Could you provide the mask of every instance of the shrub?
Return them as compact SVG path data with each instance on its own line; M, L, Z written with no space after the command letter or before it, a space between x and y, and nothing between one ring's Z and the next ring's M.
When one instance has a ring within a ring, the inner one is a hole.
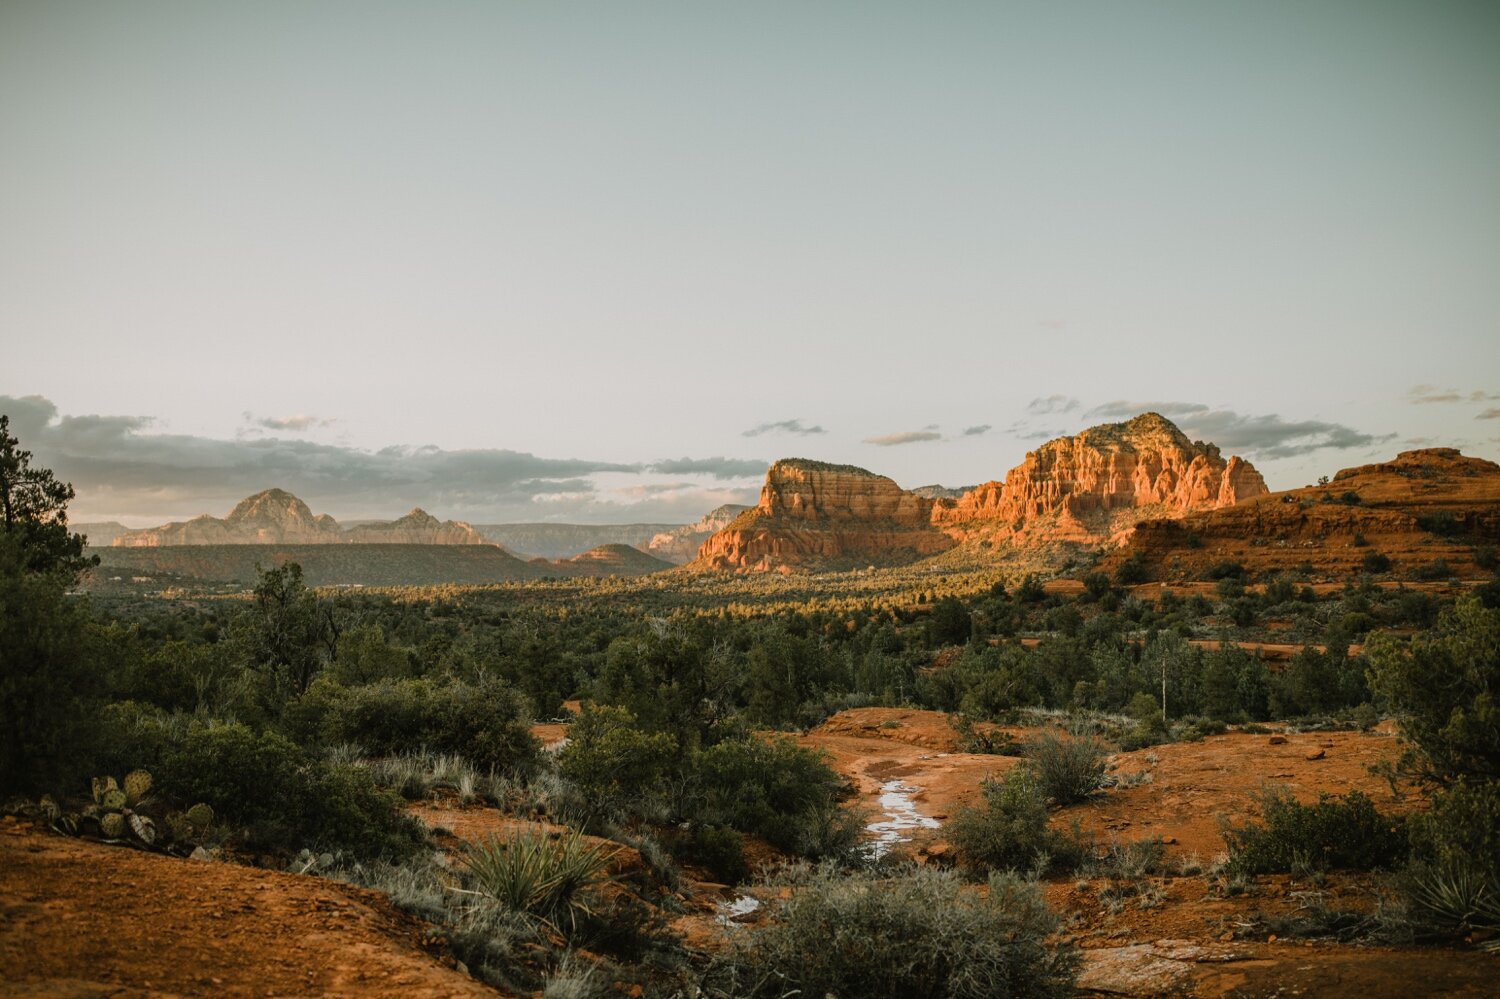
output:
M1334 870L1366 870L1391 867L1403 860L1408 850L1403 818L1378 814L1366 794L1351 790L1341 801L1323 794L1315 804L1301 805L1285 787L1272 787L1256 796L1262 821L1239 827L1225 826L1223 833L1234 867L1246 874Z
M671 844L676 856L686 862L704 868L718 881L728 884L737 884L748 876L749 872L744 853L744 837L737 830L723 826L693 824L687 831L677 836Z
M1373 636L1367 649L1370 687L1397 716L1403 735L1415 745L1405 764L1442 783L1466 776L1487 782L1500 778L1500 651L1500 611L1485 609L1476 598L1465 597L1440 615L1436 628L1406 644L1383 633Z
M753 736L726 740L697 754L694 766L694 789L699 801L692 817L709 824L727 825L765 838L778 847L806 856L823 856L851 850L858 835L858 825L847 820L835 802L844 782L828 764L822 753L799 746L789 738L777 736Z
M1048 945L1047 937L1058 925L1035 884L1005 875L992 876L986 896L967 890L953 873L912 867L893 875L858 874L841 876L825 869L805 877L785 899L771 903L768 922L739 933L708 975L711 993L751 997L816 996L858 996L873 999L1018 996L1057 997L1070 995L1078 961L1071 948Z
M596 814L645 816L661 820L667 801L667 778L676 754L676 741L669 733L647 733L637 727L635 717L623 707L586 705L568 730L568 743L557 756L560 776L578 786Z
M478 892L516 912L536 920L570 940L593 913L603 887L613 880L608 869L617 850L602 842L588 844L577 830L556 839L542 831L514 833L504 841L493 837L468 847L463 858L477 885Z
M1134 553L1120 564L1115 573L1115 581L1121 585L1128 585L1146 582L1148 574L1143 554L1139 551Z
M1403 881L1408 901L1418 919L1440 930L1500 929L1500 784L1489 782L1475 784L1462 780L1435 795L1429 812L1411 819L1411 842L1418 861Z
M1108 754L1102 742L1094 735L1076 729L1065 737L1052 730L1044 730L1024 748L1024 756L1036 773L1042 793L1061 806L1081 801L1103 786Z
M1210 580L1218 580L1230 578L1239 579L1245 575L1245 570L1242 564L1229 560L1223 560L1210 567L1206 572L1206 577Z
M1449 578L1455 574L1444 559L1440 558L1425 566L1419 566L1411 570L1411 577L1416 580L1423 581L1435 581Z
M1362 559L1362 568L1364 572L1375 574L1388 572L1391 567L1391 561L1388 556L1377 552L1368 552Z
M945 833L958 849L960 862L972 871L1023 870L1046 866L1063 845L1061 838L1048 829L1046 797L1034 772L1024 764L1012 768L1003 779L986 778L980 787L984 804L980 807L968 806L960 809L949 822Z
M529 733L530 719L524 696L499 678L473 684L457 681L441 686L427 679L389 680L349 689L340 695L313 687L309 692L323 698L327 708L321 724L325 740L332 742L357 742L375 755L391 755L423 748L462 755L480 768L526 770L536 766L540 746Z

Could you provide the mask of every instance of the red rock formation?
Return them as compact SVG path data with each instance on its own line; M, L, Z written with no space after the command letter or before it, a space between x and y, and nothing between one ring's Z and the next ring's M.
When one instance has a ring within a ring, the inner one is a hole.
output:
M830 568L908 560L938 553L954 546L954 541L930 526L933 501L902 490L890 479L857 467L788 458L771 465L757 506L741 514L730 524L703 543L698 560L707 567L762 570L796 566Z
M1124 423L1104 425L1049 442L1033 452L1001 482L988 482L952 499L902 490L892 480L857 468L796 459L779 461L769 469L759 504L702 544L698 561L707 567L760 570L802 566L825 568L908 561L942 552L968 540L1069 541L1092 544L1121 539L1142 518L1180 517L1190 511L1229 506L1266 493L1264 481L1251 465L1239 458L1223 459L1215 445L1189 441L1176 426L1156 413L1147 413Z
M697 522L657 533L645 544L640 547L652 556L676 564L682 564L692 560L703 543L713 534L726 527L739 515L750 508L736 504L725 504L713 510Z
M1124 423L1100 425L1044 444L1008 473L1004 482L983 484L951 504L943 503L933 513L933 523L958 537L1004 537L1020 535L1095 542L1111 538L1140 518L1135 511L1158 517L1180 516L1192 510L1228 506L1268 492L1262 477L1249 463L1237 457L1224 461L1215 445L1189 441L1176 426L1158 414L1146 413Z

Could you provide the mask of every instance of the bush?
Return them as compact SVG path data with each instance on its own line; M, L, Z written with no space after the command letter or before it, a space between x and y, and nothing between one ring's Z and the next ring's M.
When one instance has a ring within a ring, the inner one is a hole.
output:
M375 755L393 755L419 749L461 754L481 769L529 770L536 765L540 746L530 734L530 715L524 696L499 678L473 684L457 681L442 686L424 678L379 682L346 690L318 683L311 686L308 699L317 698L322 705L321 731L327 742L356 742Z
M708 824L727 825L762 837L782 849L806 856L837 855L852 849L859 834L859 824L840 809L836 802L844 781L827 763L823 753L797 746L790 738L775 736L753 736L726 740L696 755L694 788L699 800L693 817Z
M1070 948L1049 946L1046 938L1058 925L1035 884L1005 875L992 876L986 896L966 889L952 872L912 868L893 875L839 875L826 869L805 877L785 899L771 904L768 921L739 934L709 973L710 993L751 997L816 996L858 996L873 999L1018 996L1055 997L1070 996L1078 958Z
M635 717L623 707L586 705L568 730L568 743L557 756L560 776L578 786L596 815L640 815L662 821L667 803L668 776L676 754L676 741L669 733L647 733L637 727Z
M987 778L981 785L983 806L961 808L949 822L945 833L958 850L960 862L972 871L1023 870L1048 866L1056 853L1065 852L1065 844L1060 837L1048 829L1046 797L1034 772L1024 764L1012 768L1002 779Z
M1143 554L1138 551L1122 562L1116 570L1115 577L1116 582L1122 586L1141 583L1147 581L1148 574Z
M1025 747L1024 755L1037 776L1042 793L1061 806L1081 801L1103 786L1108 754L1102 742L1094 735L1075 730L1065 737L1052 730L1044 730Z
M1408 901L1418 919L1439 930L1500 929L1500 784L1493 782L1474 784L1463 780L1435 795L1430 812L1410 819L1412 847L1418 861L1403 881Z
M1362 568L1364 572L1374 574L1384 573L1389 571L1391 567L1391 561L1388 556L1377 552L1369 552L1362 558Z
M714 879L727 884L737 884L750 875L744 853L744 839L741 833L730 827L693 824L689 829L672 840L671 847L677 857L684 862L696 865L708 871Z
M1406 644L1384 633L1373 636L1367 648L1370 687L1397 716L1403 735L1413 743L1416 751L1404 762L1421 774L1444 784L1464 776L1485 781L1500 779L1500 663L1500 611L1485 609L1476 598L1464 597L1440 616L1436 628Z
M1233 866L1246 874L1335 870L1368 870L1393 867L1404 859L1408 851L1403 818L1378 814L1368 797L1359 791L1351 791L1341 800L1322 795L1315 804L1300 805L1286 788L1269 788L1257 796L1262 822L1222 830Z
M463 858L481 894L537 921L570 941L594 914L604 886L613 880L608 869L617 850L602 842L589 844L577 830L556 840L544 831L514 833L506 840L494 838L469 846Z
M321 849L347 851L359 857L399 857L409 854L424 840L419 826L402 811L399 797L375 788L368 772L361 767L307 760L297 746L274 732L255 733L239 723L208 725L194 723L180 742L167 747L155 769L163 793L182 802L204 801L229 823L246 827L251 844L282 851L309 844Z

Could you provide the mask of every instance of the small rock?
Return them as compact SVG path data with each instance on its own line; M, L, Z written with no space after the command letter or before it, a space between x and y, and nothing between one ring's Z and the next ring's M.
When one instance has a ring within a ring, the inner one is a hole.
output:
M1165 836L1161 838L1161 842L1166 845L1175 845L1179 842L1177 838L1173 836Z
M1319 760L1325 758L1326 752L1323 748L1313 750L1309 751L1305 754L1305 758L1310 761Z
M1268 740L1269 745L1281 745L1287 743L1287 738L1283 735L1271 735Z
M212 856L202 845L196 847L189 856L189 860L202 861L212 861Z

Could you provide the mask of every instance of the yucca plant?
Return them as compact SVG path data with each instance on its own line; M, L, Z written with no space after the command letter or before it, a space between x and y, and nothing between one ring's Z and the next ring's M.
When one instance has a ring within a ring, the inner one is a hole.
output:
M1411 899L1416 909L1442 928L1500 930L1500 893L1483 872L1466 863L1444 863L1415 869L1410 873Z
M469 845L464 859L478 889L475 893L494 900L508 908L534 918L568 940L575 936L582 922L594 914L593 905L603 887L615 879L609 873L609 865L619 851L601 843L586 843L578 830L555 838L542 831L515 832L503 840L493 836L481 843Z

